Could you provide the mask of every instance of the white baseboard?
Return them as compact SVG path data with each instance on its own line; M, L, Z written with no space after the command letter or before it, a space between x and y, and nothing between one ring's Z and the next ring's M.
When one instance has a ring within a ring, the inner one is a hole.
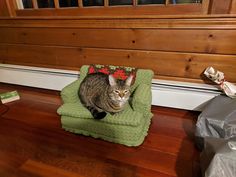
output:
M153 79L152 88L153 101L152 102L153 105L184 109L189 110L196 110L200 111L209 100L222 93L219 89L213 86L204 84L198 84L182 82L170 81L161 80ZM60 91L63 87L77 79L79 75L79 71L73 71L57 69L53 69L37 67L22 66L18 65L0 64L0 82L34 87L47 89L56 90Z
M18 65L0 64L0 82L15 84L34 87L55 90L60 90L66 85L72 82L78 78L79 74L79 72L57 69L53 69L36 67L22 66Z
M186 87L178 85L178 86L169 85L165 85L161 84L161 85L156 84L158 85L153 84L152 91L153 99L152 104L167 107L176 108L190 110L201 111L204 107L211 99L220 94L222 93L218 90L205 89L197 87L193 88L194 87ZM175 83L178 84L178 82Z

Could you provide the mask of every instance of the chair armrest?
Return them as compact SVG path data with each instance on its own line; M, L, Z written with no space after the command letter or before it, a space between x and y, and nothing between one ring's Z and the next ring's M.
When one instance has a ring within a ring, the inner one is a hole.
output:
M146 112L150 112L151 110L152 95L151 90L151 85L145 84L140 84L135 90L133 96L132 102L132 106L135 112L136 111L141 112L141 113Z
M71 83L62 89L61 94L60 92L61 96L61 97L64 103L75 103L79 101L79 98L78 93L80 85L82 81L81 77L80 79L77 80Z
M83 81L87 74L89 66L87 65L83 65L80 69L80 74L79 79L76 80L62 89L61 94L62 99L64 103L75 103L79 101L80 101L78 94L79 88L82 81Z

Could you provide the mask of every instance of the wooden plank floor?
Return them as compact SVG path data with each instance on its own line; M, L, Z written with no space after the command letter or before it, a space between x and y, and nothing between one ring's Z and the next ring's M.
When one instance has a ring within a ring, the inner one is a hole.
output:
M183 177L195 177L199 176L199 154L195 148L193 142L195 123L198 113L188 111L159 107L153 107L152 111L154 115L149 133L144 142L141 146L133 148L107 142L101 140L65 132L61 127L60 122L60 118L56 112L61 103L59 93L54 91L49 91L5 84L0 84L0 93L7 91L18 90L22 99L5 105L0 105L0 176L3 177L172 177L176 176Z

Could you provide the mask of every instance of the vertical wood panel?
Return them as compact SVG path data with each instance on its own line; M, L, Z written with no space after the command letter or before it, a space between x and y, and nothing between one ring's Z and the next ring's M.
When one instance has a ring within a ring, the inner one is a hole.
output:
M228 14L230 10L231 4L231 0L212 0L211 4L210 5L210 14Z
M17 4L15 0L6 0L8 10L11 17L15 17L16 15Z
M169 4L169 0L166 0L165 3L165 5L168 5Z
M78 3L79 7L83 7L83 1L82 0L78 0Z
M33 7L34 9L38 9L38 5L37 0L32 0Z
M203 14L208 14L209 12L210 4L210 0L203 0L202 5L202 10Z
M109 0L104 0L104 6L107 7L109 6Z
M138 5L138 1L137 3L138 0L133 0L133 6L137 6Z
M56 9L60 8L59 1L58 0L54 0L54 4Z
M1 0L0 3L0 16L10 16L7 6L6 0Z
M236 0L232 0L230 12L232 14L236 14Z

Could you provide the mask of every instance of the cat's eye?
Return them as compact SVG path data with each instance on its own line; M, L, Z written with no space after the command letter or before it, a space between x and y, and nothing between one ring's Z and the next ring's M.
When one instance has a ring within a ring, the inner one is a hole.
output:
M115 90L114 93L119 94L121 92L119 90Z
M128 90L124 90L123 93L126 94L129 92Z

